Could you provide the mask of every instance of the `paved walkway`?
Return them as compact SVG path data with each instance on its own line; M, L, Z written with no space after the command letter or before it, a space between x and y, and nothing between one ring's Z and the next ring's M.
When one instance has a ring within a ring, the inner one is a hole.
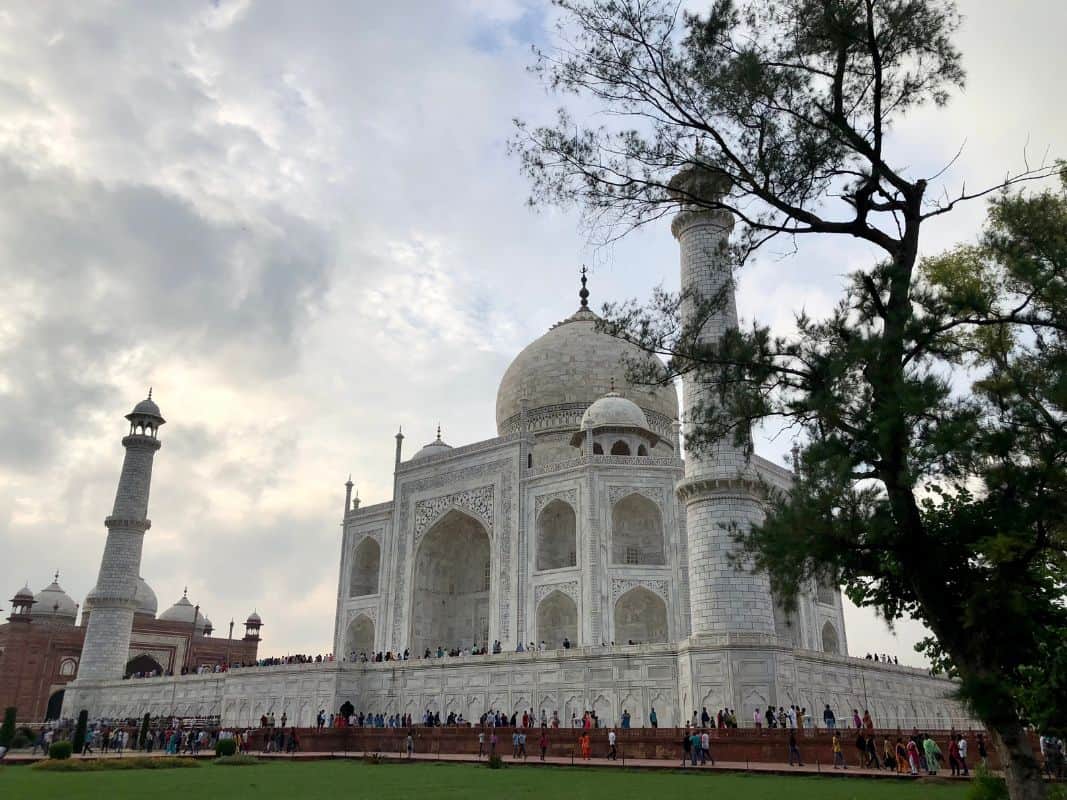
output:
M906 780L921 776L902 775L889 771L850 767L846 770L834 769L829 765L809 763L799 767L791 767L785 763L718 762L714 765L700 766L682 765L681 760L651 759L620 759L613 761L602 757L589 759L549 756L542 762L537 755L516 759L505 753L502 757L507 765L536 767L551 766L571 766L585 768L620 768L648 770L681 770L697 772L742 772L758 774L783 775L795 774ZM330 759L362 759L368 754L361 752L300 752L291 754L252 752L253 756L267 760L308 761ZM452 754L416 753L411 760L422 762L476 763L486 761L469 754ZM7 754L4 762L12 765L32 763L43 759L42 755L33 755L27 750ZM148 753L127 750L123 755L95 753L91 755L73 757L90 759L99 758L110 759L135 756L160 757L168 754L158 751ZM953 777L948 770L941 769L937 777L955 781L968 780L968 777ZM387 761L407 761L407 757L394 753L380 753ZM200 759L214 759L214 751L204 751L195 756ZM180 757L194 757L187 754Z

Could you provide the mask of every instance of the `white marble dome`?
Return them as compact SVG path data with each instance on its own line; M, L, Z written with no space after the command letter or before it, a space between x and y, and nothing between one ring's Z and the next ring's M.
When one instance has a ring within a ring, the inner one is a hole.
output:
M559 412L557 421L543 425L542 429L578 428L581 411L611 391L614 382L620 395L632 401L641 410L659 415L668 423L678 419L678 396L673 384L652 386L630 385L626 379L628 361L652 364L659 373L665 374L663 363L634 344L595 330L597 315L587 309L581 309L522 350L507 369L498 388L496 410L498 434L502 435L514 429L525 395L530 416L544 416ZM576 412L568 415L569 408Z
M54 618L61 618L65 620L74 620L77 615L77 603L58 585L58 575L54 581L34 596L34 604L31 610L31 616L43 619Z
M433 441L423 447L412 456L412 460L420 460L424 458L449 452L454 448L441 440L440 429L438 429L437 438Z
M193 623L195 618L196 622L195 629L202 632L208 623L207 618L201 610L198 614L195 606L188 599L187 594L183 594L183 597L159 616L159 620L171 622Z
M156 595L149 585L145 581L142 576L138 580L135 598L137 602L137 608L135 613L155 617L158 609L158 600Z
M610 426L615 427L634 427L642 429L648 429L647 419L643 411L632 401L613 391L595 401L585 412L582 417L581 424L582 429Z

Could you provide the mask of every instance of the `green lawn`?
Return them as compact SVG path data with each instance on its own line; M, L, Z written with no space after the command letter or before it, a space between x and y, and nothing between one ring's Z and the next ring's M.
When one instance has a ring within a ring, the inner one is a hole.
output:
M60 798L64 800L146 798L153 800L189 800L193 798L314 800L415 798L422 800L481 798L595 799L626 800L666 800L695 793L718 800L884 800L964 800L967 787L872 780L720 774L690 774L594 769L512 767L494 771L482 766L447 764L394 764L368 765L361 762L320 761L297 763L273 763L244 767L222 767L208 764L196 769L109 771L78 773L52 773L11 766L0 769L0 798Z

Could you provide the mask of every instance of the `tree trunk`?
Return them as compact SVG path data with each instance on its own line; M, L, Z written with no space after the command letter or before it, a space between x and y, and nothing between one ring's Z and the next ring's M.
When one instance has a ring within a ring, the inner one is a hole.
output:
M1047 796L1046 785L1032 748L1029 737L1018 721L997 726L992 729L993 740L1001 755L1009 795L1012 800L1044 800Z

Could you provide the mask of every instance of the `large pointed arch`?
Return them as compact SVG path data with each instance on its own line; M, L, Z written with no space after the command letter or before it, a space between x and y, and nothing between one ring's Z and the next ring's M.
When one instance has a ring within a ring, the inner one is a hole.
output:
M840 641L835 627L831 621L827 621L823 624L821 635L823 652L834 654L840 654Z
M539 641L544 641L548 649L561 649L565 638L573 645L577 644L577 629L578 616L576 603L571 597L556 589L542 599L537 608L537 636Z
M411 632L410 640L413 652L419 654L428 649L434 651L439 647L448 650L487 644L489 637L490 591L492 583L490 537L485 525L478 519L458 509L452 509L437 520L421 539L415 558L415 573L412 597Z
M381 549L376 539L366 535L353 551L349 584L349 596L354 597L378 594L379 590L380 561Z
M636 644L668 641L668 619L666 603L659 595L641 586L636 586L620 596L615 605L614 612L614 641L618 644L625 644L632 641Z

